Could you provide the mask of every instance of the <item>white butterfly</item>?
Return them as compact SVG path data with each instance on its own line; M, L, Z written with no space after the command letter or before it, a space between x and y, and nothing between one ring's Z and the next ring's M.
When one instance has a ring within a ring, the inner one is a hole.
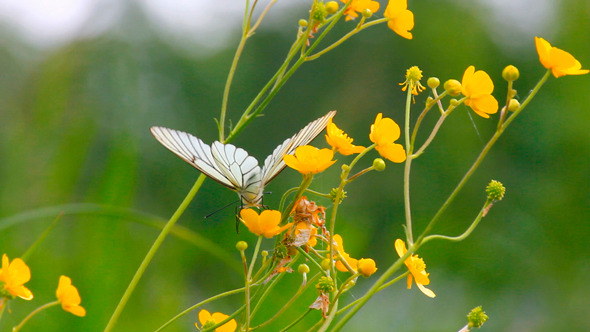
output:
M155 126L150 129L155 138L168 149L212 179L238 193L245 207L259 206L262 199L264 186L268 183L286 167L282 157L288 154L293 154L297 147L306 145L324 130L331 118L335 115L337 111L332 111L310 123L294 135L275 148L272 154L267 157L262 168L258 165L258 161L247 153L244 149L238 148L231 144L226 144L216 141L210 146L206 144L200 139L186 132Z

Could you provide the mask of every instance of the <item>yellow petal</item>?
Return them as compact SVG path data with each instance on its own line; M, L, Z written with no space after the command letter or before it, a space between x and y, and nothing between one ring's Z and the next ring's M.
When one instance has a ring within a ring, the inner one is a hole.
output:
M544 67L548 69L552 67L550 56L551 44L544 39L539 37L535 37L535 43L540 62Z
M407 252L407 250L404 241L400 239L396 239L395 244L394 243L396 251L400 258L401 257Z
M423 286L422 284L416 283L418 288L419 288L422 293L429 297L434 298L436 296L434 292L431 290Z
M199 312L198 317L201 324L201 325L205 325L207 322L211 320L211 315L207 310L203 309Z
M475 99L469 99L468 102L466 100L466 105L471 107L477 114L485 118L489 118L489 114L493 114L497 112L498 108L498 102L493 96L489 95L485 95L479 97Z
M401 144L389 143L390 144L378 145L375 147L379 154L385 158L393 162L398 163L403 163L406 159L406 153L404 148Z

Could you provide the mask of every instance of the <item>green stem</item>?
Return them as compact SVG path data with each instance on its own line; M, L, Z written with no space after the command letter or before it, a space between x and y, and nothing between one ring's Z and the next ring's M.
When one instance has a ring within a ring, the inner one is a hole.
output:
M377 291L378 292L392 285L401 279L407 276L407 275L411 272L407 271L405 273L395 278L379 287ZM335 314L338 315L346 311L355 305L360 301L360 298L343 307Z
M236 289L218 294L214 296L200 302L190 307L178 314L161 326L154 332L159 332L171 324L178 319L182 317L192 311L206 304L221 298L231 295L239 293L245 291L245 287L241 287L243 288Z
M404 127L406 150L407 154L404 171L404 208L406 219L406 226L405 228L407 241L409 245L413 244L411 209L410 198L410 175L412 156L412 145L410 133L410 109L412 97L411 88L408 88L407 91L405 113L405 129Z
M205 329L202 329L201 332L205 332L214 331L219 327L223 325L233 319L238 315L245 309L245 305L244 305L237 310L231 315L222 321L216 324Z
M360 24L354 29L349 32L337 41L331 45L313 55L307 57L305 61L311 61L316 59L337 47L338 46L357 33L365 29L378 24L389 21L388 17L382 19L375 20L365 24Z
M245 286L246 292L245 290L246 312L246 331L250 331L250 310L251 306L250 295L250 287L252 272L255 264L262 240L263 236L261 234L258 238L249 268L245 277ZM243 250L242 253L243 255Z
M424 237L422 244L423 244L431 240L439 239L442 240L446 240L454 242L458 242L463 240L470 235L477 226L482 218L486 209L492 204L492 200L488 198L484 204L478 215L472 223L465 232L458 236L453 237L449 236L441 235L432 235Z
M51 307L59 304L61 302L57 301L53 301L39 307L33 311L22 320L19 324L14 327L13 326L12 332L16 332L20 330L28 320L41 311Z
M305 292L310 285L312 285L316 278L317 279L320 275L321 274L317 274L310 280L304 285L301 286L297 291L283 306L275 315L265 322L249 330L255 330L263 327L266 326L276 319L287 309Z
M286 332L302 320L306 315L310 313L313 309L308 308L305 312L292 322L284 328L279 331L281 332Z
M160 233L147 253L132 279L111 317L104 331L106 332L111 331L137 285L155 254L166 237L167 236L199 190L201 186L206 178L205 174L201 174L187 195Z
M64 214L63 210L54 220L51 224L37 239L29 248L20 258L26 262L29 256L47 236L55 227L57 223L61 218Z

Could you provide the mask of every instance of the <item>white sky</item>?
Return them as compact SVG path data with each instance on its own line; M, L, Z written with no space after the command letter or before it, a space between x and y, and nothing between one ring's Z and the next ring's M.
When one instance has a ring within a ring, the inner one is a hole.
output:
M33 45L40 47L55 47L77 37L97 34L107 29L122 16L126 4L134 2L143 8L154 24L160 27L164 33L184 41L191 40L201 45L214 48L224 43L230 32L234 33L230 27L239 27L245 0L0 0L0 27L10 27L19 37ZM558 1L548 0L478 0L478 6L474 6L473 0L454 0L480 11L479 5L489 9L487 25L491 28L502 27L492 34L505 43L517 39L515 33L546 35L553 20L554 6L558 6ZM277 21L278 14L297 6L309 6L312 0L279 0L271 12L266 23ZM259 7L265 6L269 0L259 0Z

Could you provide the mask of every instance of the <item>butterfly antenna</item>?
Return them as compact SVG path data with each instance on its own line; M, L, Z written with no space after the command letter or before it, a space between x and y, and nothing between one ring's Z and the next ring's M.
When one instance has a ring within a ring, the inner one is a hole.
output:
M228 207L233 205L237 203L239 200L235 201L233 201L218 209L210 213L205 216L204 215L204 219L206 219L223 210Z

